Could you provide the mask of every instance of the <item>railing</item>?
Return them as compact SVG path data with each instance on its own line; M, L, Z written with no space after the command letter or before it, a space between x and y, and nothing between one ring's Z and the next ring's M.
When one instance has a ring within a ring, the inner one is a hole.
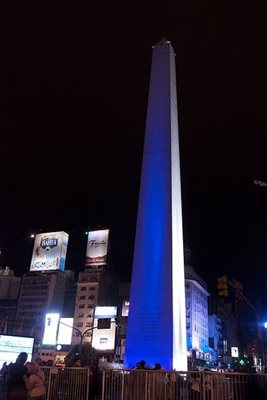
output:
M228 373L204 372L177 372L149 370L104 370L103 374L102 389L102 400L251 400L267 400L267 374L250 374Z
M46 400L88 400L90 391L90 368L59 368L57 367L53 368L43 367L42 369L45 374L46 390Z
M42 367L46 378L46 400L89 400L97 398L103 400L252 400L267 400L267 374L251 374L204 372L180 372L148 370L104 369L102 377L102 395L95 397L97 390L93 385L90 373L90 368L56 368ZM5 400L6 396L5 390L5 383L0 383L0 399ZM97 383L97 376L94 376L95 384Z

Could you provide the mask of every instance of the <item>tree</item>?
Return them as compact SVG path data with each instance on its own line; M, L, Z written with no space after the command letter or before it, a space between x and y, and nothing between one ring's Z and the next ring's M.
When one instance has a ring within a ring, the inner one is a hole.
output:
M98 354L96 350L94 349L90 343L86 343L84 344L77 344L72 347L69 352L66 356L65 359L65 363L67 367L73 367L79 360L80 362L80 366L83 367L89 367L93 366L97 363L98 359Z

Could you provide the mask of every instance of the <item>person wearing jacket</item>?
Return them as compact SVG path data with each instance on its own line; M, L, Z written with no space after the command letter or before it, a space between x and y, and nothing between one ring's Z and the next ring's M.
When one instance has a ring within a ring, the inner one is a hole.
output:
M28 372L26 376L25 381L26 387L28 391L28 399L37 400L43 400L45 397L46 392L44 384L45 380L45 376L43 372L40 368L38 364L34 362L30 362L26 364Z
M28 353L22 352L18 356L15 363L11 363L8 368L8 381L7 400L27 400L27 390L25 386L25 381L24 379L27 372L27 369L25 365L28 357Z

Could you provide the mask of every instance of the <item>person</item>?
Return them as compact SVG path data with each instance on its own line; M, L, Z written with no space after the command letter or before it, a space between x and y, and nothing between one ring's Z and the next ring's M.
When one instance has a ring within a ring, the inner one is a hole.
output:
M155 363L155 365L153 369L156 370L162 370L161 364L159 363Z
M204 368L205 375L204 373L203 375L203 382L205 394L205 399L210 400L213 398L213 389L212 391L213 385L213 381L212 377L211 372L208 368Z
M43 400L45 396L46 392L44 384L45 379L45 375L36 362L32 361L32 362L27 363L27 367L28 373L25 377L25 381L26 387L28 391L28 399L41 400Z
M25 384L24 377L27 373L27 369L25 365L28 357L28 354L22 351L17 358L15 363L11 363L9 366L9 370L8 372L9 376L9 380L7 394L7 400L27 400L27 390Z
M143 360L142 360L138 363L137 363L135 368L133 369L146 369L146 362Z
M8 375L9 368L8 367L7 362L4 362L2 367L0 371L0 380L3 382L5 382Z
M191 396L192 400L200 400L201 398L201 381L199 373L193 373L190 380L191 384Z
M44 366L44 363L40 357L39 357L35 359L36 364L40 366Z

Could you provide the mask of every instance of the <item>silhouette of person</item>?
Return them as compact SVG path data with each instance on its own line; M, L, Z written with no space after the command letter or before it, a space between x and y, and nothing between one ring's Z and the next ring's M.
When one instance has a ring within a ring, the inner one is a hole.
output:
M25 384L24 378L27 373L27 367L25 366L28 356L28 354L22 351L17 358L16 362L9 365L9 384L7 394L7 400L26 400L28 393Z

